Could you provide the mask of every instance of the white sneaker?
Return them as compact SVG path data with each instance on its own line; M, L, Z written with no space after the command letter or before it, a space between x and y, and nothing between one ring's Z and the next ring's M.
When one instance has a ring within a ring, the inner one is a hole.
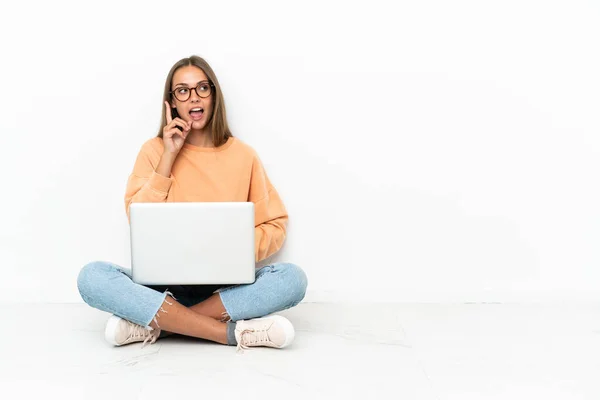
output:
M115 315L112 315L107 322L105 330L105 338L111 345L120 346L131 343L138 342L143 342L143 347L149 342L151 344L155 342L160 334L161 330L159 329L146 328L142 326L121 318Z
M295 336L295 331L293 326L289 320L282 316L276 315L272 316L247 320L241 320L236 322L235 336L238 343L238 350L245 349L252 347L261 346L277 348L283 348L291 344Z

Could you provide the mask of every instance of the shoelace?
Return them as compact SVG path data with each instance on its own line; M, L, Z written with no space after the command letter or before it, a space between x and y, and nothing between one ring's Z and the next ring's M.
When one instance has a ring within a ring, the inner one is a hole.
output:
M243 351L243 349L247 349L251 346L259 346L265 343L271 342L268 332L272 324L264 328L259 330L251 329L245 329L241 332L240 337L240 341L238 342L237 351Z
M155 329L151 331L148 330L144 327L130 322L129 327L128 338L146 338L143 342L142 347L143 349L148 343L152 344L155 343L159 336L161 331L160 329Z

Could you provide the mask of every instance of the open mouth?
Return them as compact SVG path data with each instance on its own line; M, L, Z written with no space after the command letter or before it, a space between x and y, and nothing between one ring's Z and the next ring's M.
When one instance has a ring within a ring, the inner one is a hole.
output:
M201 119L203 115L204 111L205 110L201 107L199 107L191 109L189 113L192 118L192 119L197 120Z

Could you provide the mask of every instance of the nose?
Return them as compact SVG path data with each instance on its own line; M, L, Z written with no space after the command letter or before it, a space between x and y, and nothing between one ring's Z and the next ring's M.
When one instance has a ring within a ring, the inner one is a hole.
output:
M200 95L199 97L196 91L197 90L191 90L190 96L190 100L193 102L198 102L200 99Z

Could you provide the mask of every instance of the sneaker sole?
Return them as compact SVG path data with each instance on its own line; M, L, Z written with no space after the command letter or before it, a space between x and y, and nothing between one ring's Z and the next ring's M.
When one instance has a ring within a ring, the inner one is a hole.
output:
M109 343L115 346L119 346L115 339L115 333L118 324L121 319L120 317L113 315L108 319L105 330L105 340Z
M286 341L278 348L282 348L286 347L291 344L294 339L295 335L295 330L291 322L287 318L278 315L275 315L268 318L273 319L277 321L283 329L285 333L286 337Z

